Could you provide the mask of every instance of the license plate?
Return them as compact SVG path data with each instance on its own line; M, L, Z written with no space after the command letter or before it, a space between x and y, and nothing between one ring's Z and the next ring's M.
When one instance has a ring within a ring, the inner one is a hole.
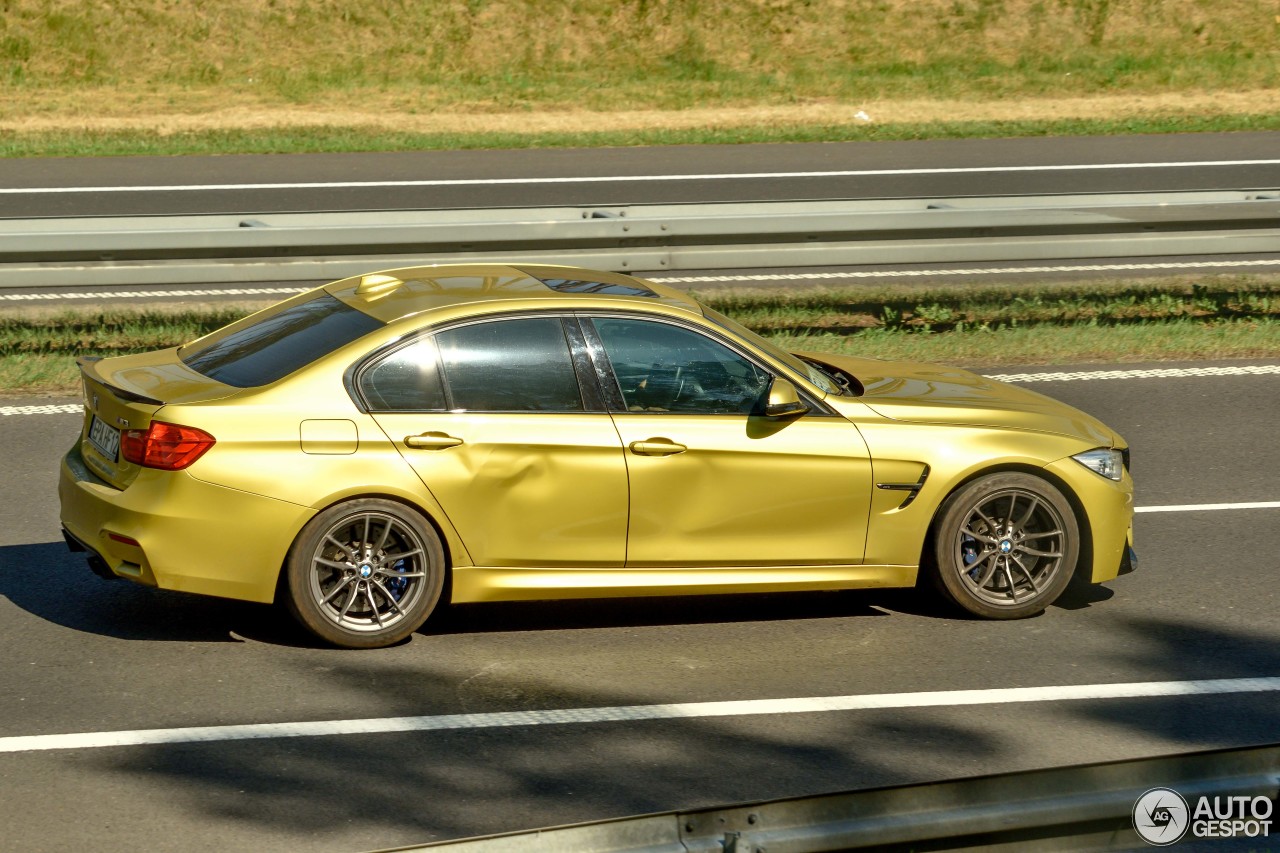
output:
M88 437L91 444L105 457L113 461L117 461L120 442L120 431L102 421L95 415L92 419Z

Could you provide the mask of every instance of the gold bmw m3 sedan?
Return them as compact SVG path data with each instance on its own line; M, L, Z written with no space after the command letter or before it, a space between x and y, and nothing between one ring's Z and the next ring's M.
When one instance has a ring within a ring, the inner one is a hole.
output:
M785 351L672 288L621 274L543 265L458 265L401 269L346 279L298 295L186 345L157 352L82 362L85 408L82 436L62 461L59 490L65 540L101 575L163 588L261 602L283 601L302 625L329 644L367 648L399 642L421 626L440 602L914 586L922 580L963 611L997 620L1030 616L1050 605L1072 579L1110 581L1132 560L1132 482L1124 439L1096 419L1046 397L954 368Z

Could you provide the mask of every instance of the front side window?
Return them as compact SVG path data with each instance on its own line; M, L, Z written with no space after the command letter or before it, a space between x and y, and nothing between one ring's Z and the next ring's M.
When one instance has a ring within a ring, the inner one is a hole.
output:
M840 395L843 391L841 385L835 378L817 367L802 360L796 356L777 347L765 339L728 317L709 308L704 308L704 316L718 325L759 348L801 375L806 376L809 381L826 393Z
M770 374L727 347L698 332L666 323L624 318L595 318L592 322L616 377L626 410L633 412L662 412L696 414L749 414L762 409L771 379Z
M360 381L362 392L372 409L387 411L556 412L584 412L583 400L560 318L518 318L475 323L444 330L397 350L365 371Z
M355 309L327 294L322 293L257 320L251 318L238 328L234 326L179 349L179 357L190 368L219 382L242 388L266 385L285 376L382 326L382 321Z

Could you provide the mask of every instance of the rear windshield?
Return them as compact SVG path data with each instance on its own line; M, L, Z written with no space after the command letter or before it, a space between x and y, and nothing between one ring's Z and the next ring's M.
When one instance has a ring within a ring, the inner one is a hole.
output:
M214 380L237 387L254 387L271 383L382 326L382 322L349 306L326 293L296 304L224 336L186 346L179 351L179 357L188 367Z

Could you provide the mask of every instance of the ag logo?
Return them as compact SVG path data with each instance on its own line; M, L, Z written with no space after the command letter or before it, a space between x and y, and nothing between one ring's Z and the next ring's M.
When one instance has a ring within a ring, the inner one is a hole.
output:
M1185 799L1170 788L1154 788L1143 794L1135 803L1132 814L1134 828L1144 841L1157 846L1169 846L1181 840L1186 833L1190 823L1190 813Z

